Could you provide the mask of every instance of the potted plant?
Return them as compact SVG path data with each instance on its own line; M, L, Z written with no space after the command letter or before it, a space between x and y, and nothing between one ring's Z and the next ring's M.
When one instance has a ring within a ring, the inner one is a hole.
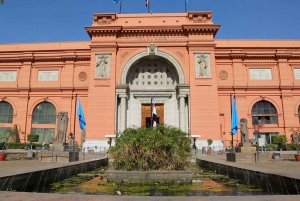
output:
M12 134L12 130L11 128L7 128L2 132L0 134L0 161L4 161L6 157L7 143L8 139L10 138L13 133ZM3 126L1 125L1 127L5 127Z
M207 139L208 147L207 155L211 155L212 152L211 149L210 145L214 142L213 141L212 139Z
M32 144L34 142L38 142L39 138L39 135L32 134L28 134L30 135L27 135L27 141L30 141L31 148L32 149L28 151L28 157L31 158L33 157Z
M300 128L292 128L291 130L292 132L291 137L290 135L292 142L296 145L297 153L296 155L295 153L295 159L296 161L300 161L300 149L299 145L300 133Z

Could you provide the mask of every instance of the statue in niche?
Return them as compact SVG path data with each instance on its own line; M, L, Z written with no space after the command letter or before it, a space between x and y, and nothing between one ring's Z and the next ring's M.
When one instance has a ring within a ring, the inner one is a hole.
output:
M208 64L206 58L204 54L200 54L202 55L197 57L198 61L197 59L198 67L198 77L209 77L209 73L208 71L209 69Z
M242 143L249 142L248 128L247 123L247 119L243 118L241 119L240 120L240 127L241 137L241 141Z
M106 78L106 71L108 62L106 57L103 55L101 55L101 56L98 60L96 64L96 78Z
M69 118L68 117L68 112L59 112L58 115L57 133L56 139L54 139L58 142L60 142L64 143L66 138L66 133L67 131Z

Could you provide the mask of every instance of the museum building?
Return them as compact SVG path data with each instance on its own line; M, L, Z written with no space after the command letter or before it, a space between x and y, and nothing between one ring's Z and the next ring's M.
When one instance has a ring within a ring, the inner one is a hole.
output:
M272 135L286 134L289 139L291 128L299 126L300 82L300 40L220 40L214 38L222 25L212 23L212 12L187 12L189 13L135 14L122 14L106 13L94 14L92 25L85 27L91 41L11 44L0 44L0 131L17 124L24 135L20 133L21 140L26 141L27 134L38 134L40 142L52 142L58 131L59 114L64 113L68 118L68 126L67 133L75 133L75 140L80 144L85 141L84 146L93 148L108 147L108 136L112 137L129 127L151 126L151 101L155 104L159 123L177 127L193 136L197 136L197 147L207 146L207 139L212 139L214 146L228 145L231 140L231 94L235 95L239 118L247 118L250 139L255 139L260 136L270 143ZM77 94L80 98L86 121L86 132L81 131L75 109ZM241 137L239 133L234 136L234 144L238 143Z

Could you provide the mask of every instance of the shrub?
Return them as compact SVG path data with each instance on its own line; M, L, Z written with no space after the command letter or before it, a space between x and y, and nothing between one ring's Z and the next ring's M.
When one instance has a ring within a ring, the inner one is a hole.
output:
M110 148L110 154L114 160L113 164L116 169L121 170L132 171L136 170L138 171L145 170L143 171L152 170L182 170L186 169L189 163L188 159L191 149L191 140L188 138L186 133L177 128L159 125L154 128L130 128L125 130L120 137L117 138L114 146Z
M38 135L31 134L27 136L27 141L34 142L38 142L39 136L40 135Z

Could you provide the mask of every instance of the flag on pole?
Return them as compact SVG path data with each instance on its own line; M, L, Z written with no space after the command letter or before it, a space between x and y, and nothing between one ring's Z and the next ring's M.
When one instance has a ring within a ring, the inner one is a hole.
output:
M238 114L236 104L236 100L234 94L232 94L231 97L231 105L232 103L231 108L231 129L232 135L238 134L237 133L239 123Z
M153 105L152 120L152 127L156 127L158 120L156 110L155 104Z
M81 130L85 130L86 124L86 123L82 107L79 95L77 98L77 106L78 104L77 112L79 120L79 122Z
M118 0L114 0L114 4L117 4L118 2Z
M188 0L185 0L186 4L188 4Z
M149 0L146 0L146 7L148 7Z

